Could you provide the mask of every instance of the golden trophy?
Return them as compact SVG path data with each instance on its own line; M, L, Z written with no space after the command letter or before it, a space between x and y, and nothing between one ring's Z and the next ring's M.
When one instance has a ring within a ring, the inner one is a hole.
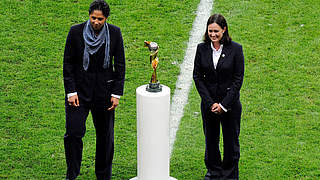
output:
M146 88L147 91L150 92L160 92L162 91L162 87L157 79L156 69L157 69L159 61L159 59L157 56L159 48L158 44L155 42L148 41L144 41L144 46L149 48L150 54L150 63L153 70L153 71L150 82L149 83Z

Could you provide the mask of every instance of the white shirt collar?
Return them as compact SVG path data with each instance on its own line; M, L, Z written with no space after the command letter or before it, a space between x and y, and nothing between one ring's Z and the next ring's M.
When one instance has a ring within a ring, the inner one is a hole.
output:
M212 56L213 60L212 58L213 61L214 69L216 69L220 56L222 52L223 46L222 44L221 44L219 49L217 50L215 49L212 43L211 42L211 47L213 51L212 52Z

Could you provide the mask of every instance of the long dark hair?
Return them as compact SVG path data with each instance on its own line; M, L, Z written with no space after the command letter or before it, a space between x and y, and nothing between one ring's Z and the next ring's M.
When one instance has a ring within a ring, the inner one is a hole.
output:
M204 42L206 43L210 43L211 41L208 34L208 26L211 24L215 23L219 25L222 29L226 28L226 29L221 40L220 41L221 44L227 45L231 43L232 39L229 35L228 30L228 28L226 20L221 14L212 14L214 15L210 16L207 22L206 31L204 35Z
M107 19L110 14L110 9L108 4L103 0L94 0L90 5L89 12L89 16L94 10L98 10L102 11L103 14Z

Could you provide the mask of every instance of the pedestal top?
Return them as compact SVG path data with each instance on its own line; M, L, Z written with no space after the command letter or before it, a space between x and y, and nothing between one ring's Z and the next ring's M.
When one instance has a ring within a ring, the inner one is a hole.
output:
M140 86L136 89L136 93L143 96L151 97L155 97L168 96L166 95L170 94L170 88L166 86L161 84L162 86L162 91L160 92L148 92L146 89L147 85L146 84L141 86Z

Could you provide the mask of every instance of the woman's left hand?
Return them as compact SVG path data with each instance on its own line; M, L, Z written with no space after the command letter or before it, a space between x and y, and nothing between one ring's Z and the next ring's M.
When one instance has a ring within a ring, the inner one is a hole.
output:
M223 112L223 111L219 104L218 103L214 103L211 108L211 111L216 114L222 114Z

